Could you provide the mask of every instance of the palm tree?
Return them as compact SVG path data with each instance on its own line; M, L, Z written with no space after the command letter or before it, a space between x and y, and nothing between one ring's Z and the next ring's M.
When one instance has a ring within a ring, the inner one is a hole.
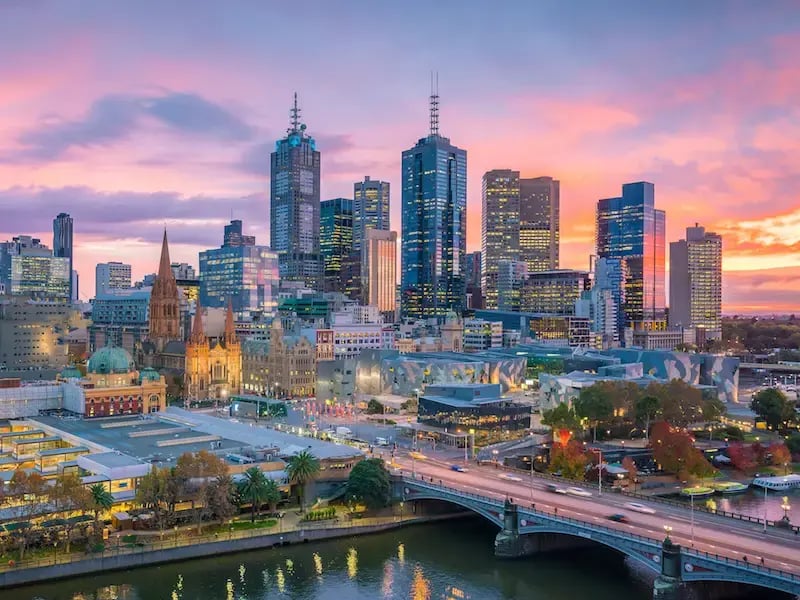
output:
M264 501L270 506L270 512L275 512L277 504L281 499L281 492L276 482L269 478L266 483Z
M251 522L255 521L256 514L262 504L266 499L269 481L258 467L251 467L244 472L244 479L239 482L239 491L243 501L251 503Z
M90 487L91 500L91 504L95 520L95 534L99 536L99 515L101 511L109 510L114 505L114 499L112 495L103 484L99 483Z
M289 477L290 481L298 486L298 489L301 512L304 506L305 488L306 484L316 476L320 471L320 464L318 459L311 453L306 450L304 450L290 458L286 471Z

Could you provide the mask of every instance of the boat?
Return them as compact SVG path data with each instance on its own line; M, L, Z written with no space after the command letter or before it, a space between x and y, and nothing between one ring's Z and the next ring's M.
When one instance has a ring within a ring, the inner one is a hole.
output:
M752 485L775 491L783 491L800 488L800 475L793 474L792 475L765 477L757 477L753 480Z
M699 486L695 486L693 487L688 487L681 490L681 495L689 497L705 497L710 496L714 493L714 489L709 487Z
M750 487L748 485L737 482L715 482L710 484L710 487L714 489L718 493L725 495L740 493L747 491Z

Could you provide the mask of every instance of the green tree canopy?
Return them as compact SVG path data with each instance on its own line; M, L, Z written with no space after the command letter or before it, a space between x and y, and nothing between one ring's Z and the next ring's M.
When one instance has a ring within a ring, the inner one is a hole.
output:
M542 423L550 427L554 430L563 429L573 430L579 428L580 422L573 408L565 402L559 404L553 408L542 412Z
M290 458L286 471L291 482L297 485L301 509L303 511L306 490L306 486L319 472L321 467L318 459L311 453L306 450L303 450Z
M644 425L646 436L649 436L650 423L661 412L661 405L659 399L652 395L643 395L636 400L634 407L635 418Z
M243 478L239 483L239 492L243 501L251 504L251 522L254 522L257 513L263 503L267 501L267 494L268 480L260 468L254 466L246 470Z
M365 504L370 508L380 508L386 506L390 499L391 490L389 476L383 460L378 458L374 458L361 461L354 466L350 473L347 485L347 496Z
M767 425L775 429L783 428L785 423L790 423L796 421L796 415L794 405L786 396L783 392L775 388L769 388L760 391L754 396L750 404L751 410L759 416L765 419Z
M582 389L578 397L575 401L574 406L576 415L582 419L586 419L592 425L593 431L593 438L596 442L596 432L598 424L611 418L613 414L613 403L608 389L602 386L594 385Z

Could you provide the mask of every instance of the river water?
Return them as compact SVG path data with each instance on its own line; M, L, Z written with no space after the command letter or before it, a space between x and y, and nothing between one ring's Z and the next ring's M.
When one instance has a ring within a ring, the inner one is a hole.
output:
M785 497L790 507L788 513L791 523L796 525L800 524L800 489L796 488L792 490L781 492L769 491L765 497L763 489L759 488L750 488L745 493L720 496L715 494L712 498L718 510L741 514L763 519L766 513L768 521L776 521L781 519L785 514L782 508ZM708 498L695 498L695 507L706 506ZM676 496L675 499L679 499L689 505L690 500L682 496Z
M274 599L313 600L596 600L648 600L653 596L649 588L634 581L619 554L599 548L506 561L497 560L492 553L495 530L479 518L406 528L382 534L231 555L77 578L0 592L2 600L251 600Z

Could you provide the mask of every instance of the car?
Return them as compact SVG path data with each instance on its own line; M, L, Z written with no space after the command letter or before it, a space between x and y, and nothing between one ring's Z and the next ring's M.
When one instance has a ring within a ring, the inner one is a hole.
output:
M570 487L566 489L566 493L574 496L587 497L591 497L592 493L584 489L576 487Z
M375 440L375 445L378 446L382 447L386 447L390 445L387 439L382 437L376 437Z
M633 511L641 513L653 515L657 513L655 510L645 505L635 502L625 503L625 507Z
M457 472L463 473L467 472L467 469L460 465L454 464L450 466L450 470Z
M417 460L423 460L427 458L424 454L420 453L421 452L411 451L413 452L409 452L409 457L410 457Z
M629 521L626 515L618 513L617 514L613 514L608 516L607 519L617 522L622 523L628 523Z
M504 473L498 476L500 477L507 480L517 482L521 482L522 478L519 477L514 475Z
M561 494L566 494L567 490L558 486L554 484L548 484L547 487L547 491L554 493Z

